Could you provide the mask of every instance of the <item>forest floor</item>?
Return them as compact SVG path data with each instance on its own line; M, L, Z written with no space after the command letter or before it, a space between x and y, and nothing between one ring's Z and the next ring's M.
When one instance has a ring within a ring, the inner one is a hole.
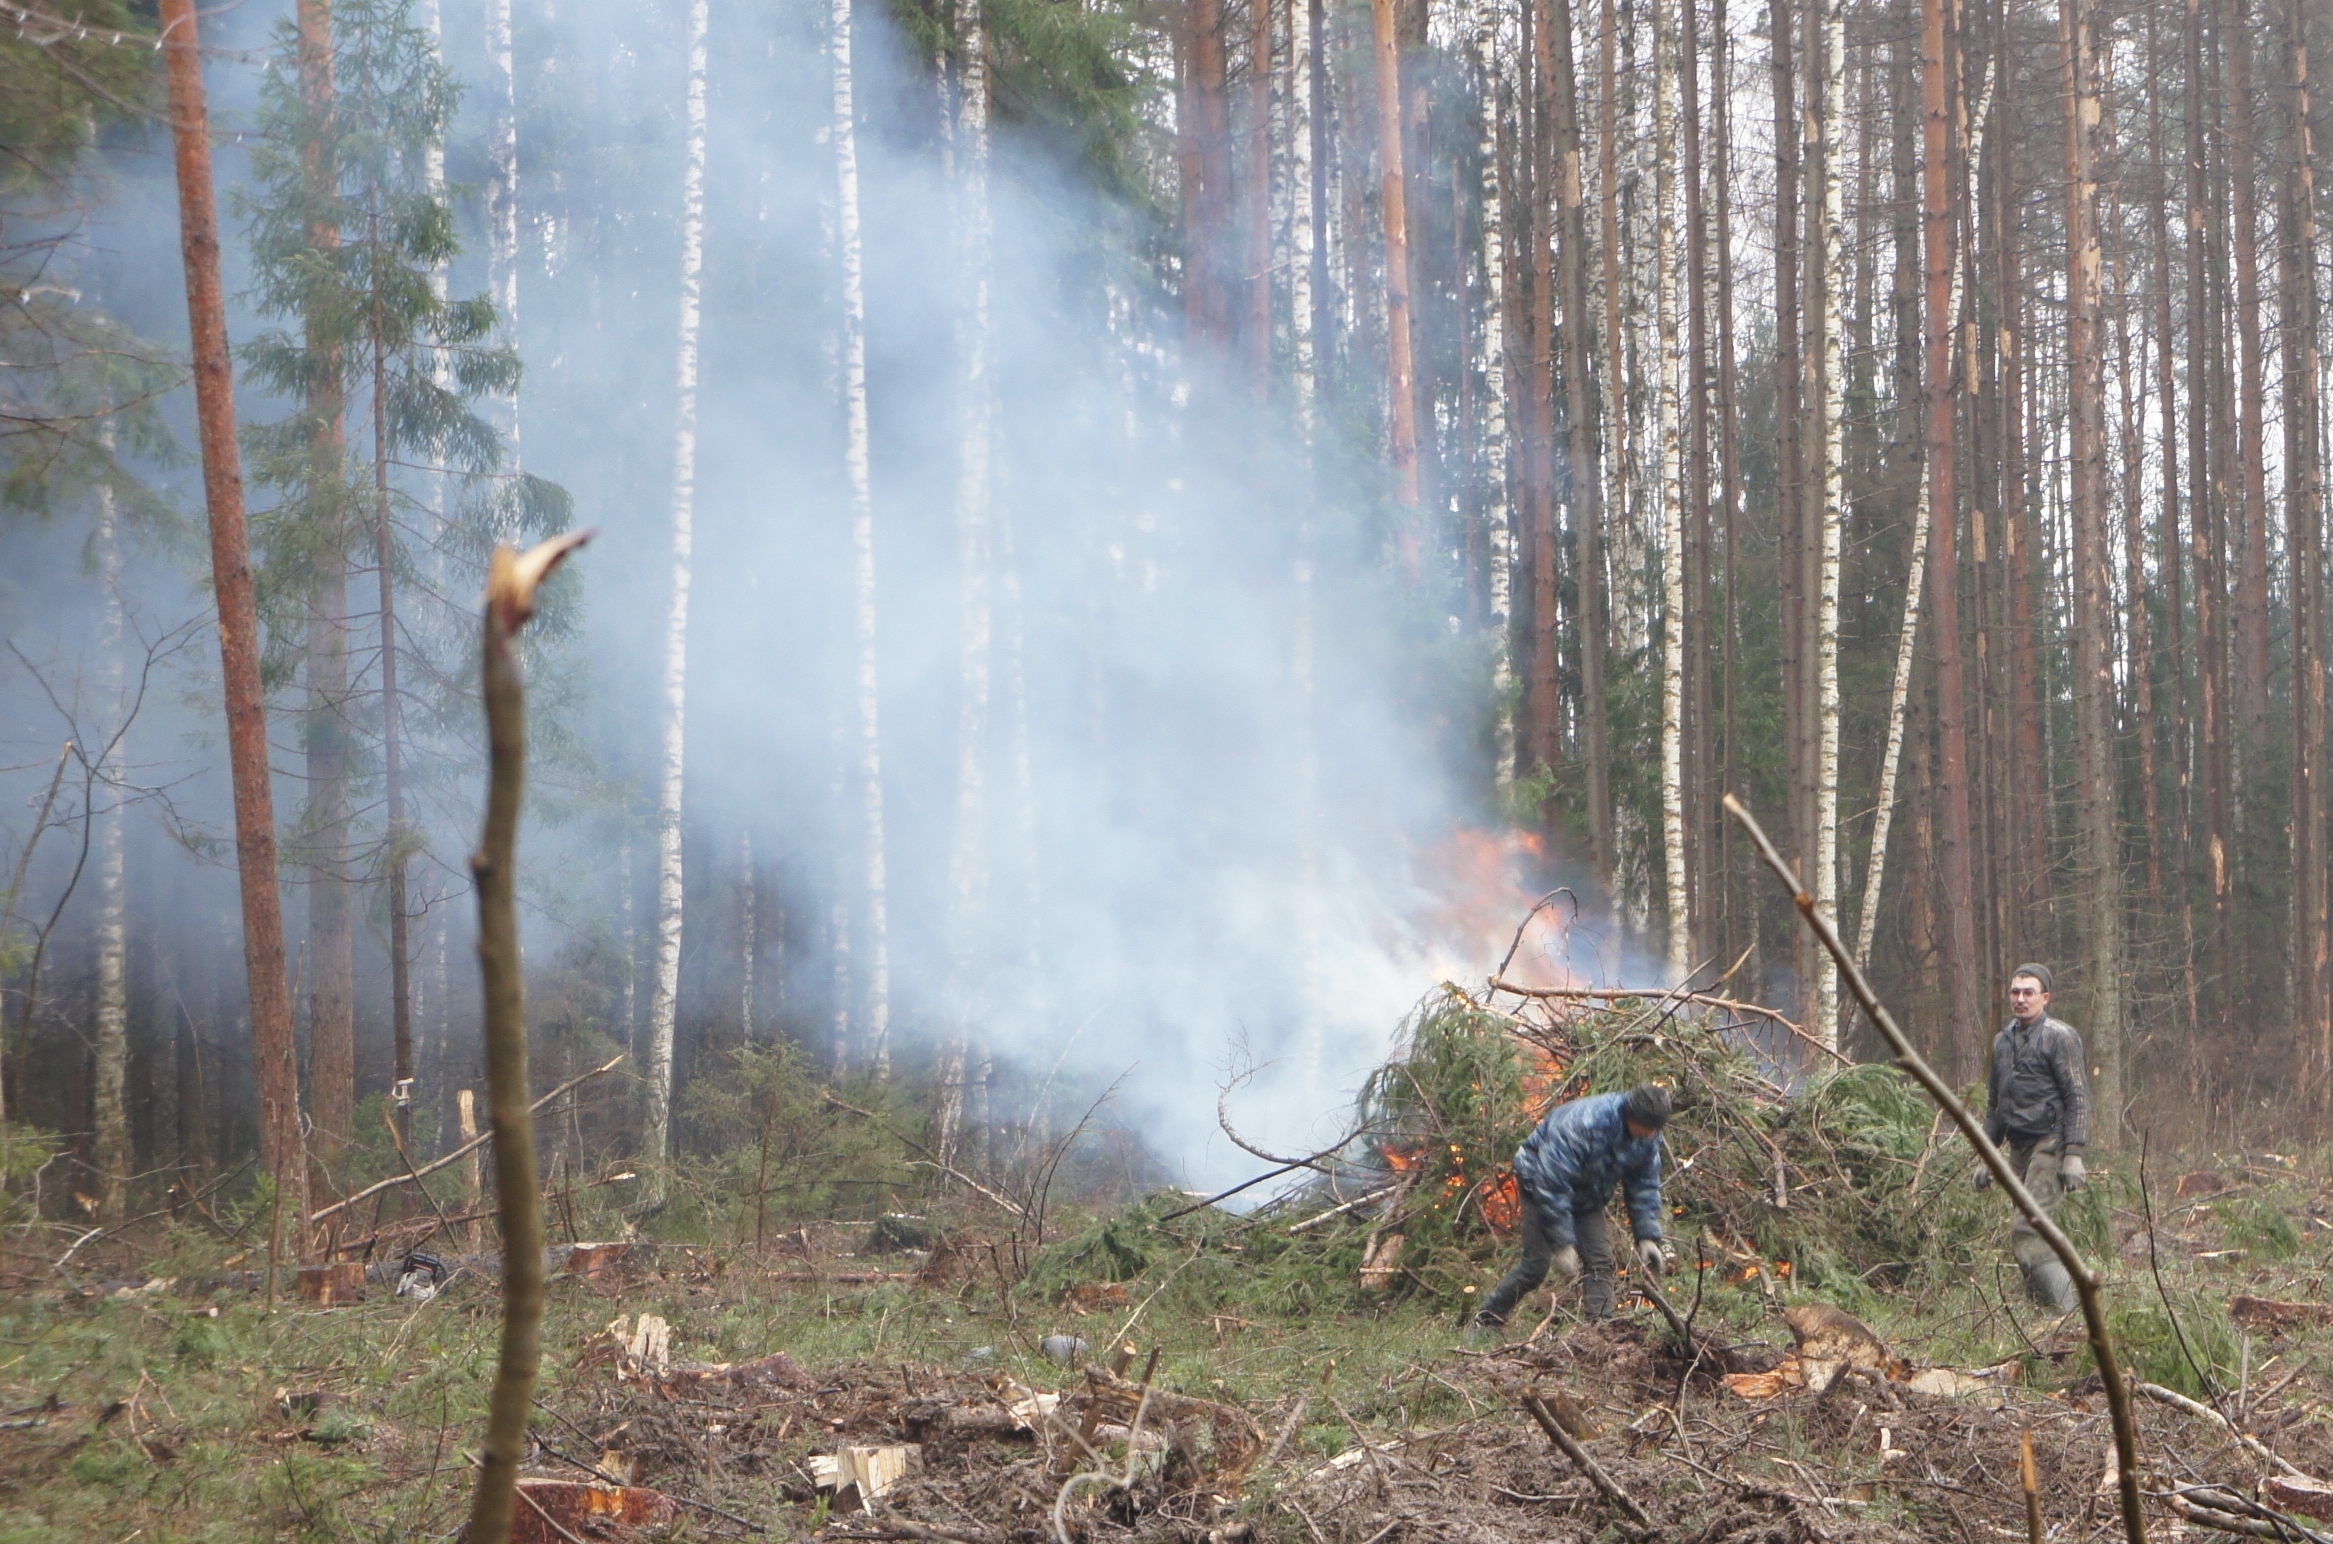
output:
M1669 1284L1702 1349L1692 1359L1642 1299L1603 1325L1578 1322L1567 1301L1499 1346L1465 1346L1448 1305L1427 1298L1225 1308L1223 1292L1185 1290L1210 1253L1236 1274L1252 1220L1062 1294L1000 1290L997 1214L962 1213L934 1252L867 1253L868 1226L811 1223L766 1246L633 1246L552 1279L531 1475L586 1481L585 1464L679 1503L642 1537L1040 1544L1047 1539L1367 1544L1639 1537L1523 1406L1538 1394L1663 1538L1682 1542L2026 1538L2018 1447L2032 1434L2044 1537L2117 1538L2107 1413L2078 1328L2025 1305L2005 1257L2006 1205L1987 1235L1930 1286L1863 1289L1845 1303L1901 1361L1813 1388L1735 1391L1719 1371L1787 1368L1797 1335L1784 1309L1847 1294L1799 1291L1785 1275L1687 1259ZM177 1231L75 1266L69 1291L35 1237L10 1247L0 1303L0 1544L49 1540L448 1539L460 1530L497 1340L499 1300L491 1274L461 1273L435 1300L415 1306L382 1281L344 1307L264 1295L223 1242ZM2161 1199L2145 1204L2110 1154L2096 1186L2116 1242L2107 1299L2135 1377L2210 1398L2295 1471L2333 1480L2333 1331L2319 1307L2333 1262L2333 1190L2321 1161L2196 1157L2176 1168L2155 1155ZM2178 1536L2168 1491L2213 1483L2305 1516L2306 1489L2191 1411L2138 1402L2153 1535ZM865 1510L821 1487L816 1458L913 1444L918 1463ZM1939 1367L1967 1375L1956 1394L1923 1392L1905 1374ZM665 1355L637 1339L644 1314L670 1325ZM1066 1364L1042 1348L1057 1334L1088 1341ZM568 1537L611 1537L622 1531L577 1523ZM1484 1249L1482 1284L1504 1263Z

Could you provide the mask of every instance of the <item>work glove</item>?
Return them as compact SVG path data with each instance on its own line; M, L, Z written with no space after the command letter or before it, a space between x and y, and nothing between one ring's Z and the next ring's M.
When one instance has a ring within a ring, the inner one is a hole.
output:
M1981 1192L1991 1189L1994 1183L1994 1177L1990 1168L1980 1164L1974 1176L1972 1184L1974 1190Z
M1578 1279L1583 1269L1577 1247L1566 1246L1553 1253L1550 1262L1550 1271L1558 1288L1567 1286Z
M2060 1158L2059 1173L2062 1187L2069 1192L2087 1188L2086 1170L2083 1157L2077 1153L2069 1153Z
M1636 1245L1636 1253L1641 1266L1650 1277L1657 1281L1664 1276L1668 1266L1666 1254L1659 1240L1639 1240Z

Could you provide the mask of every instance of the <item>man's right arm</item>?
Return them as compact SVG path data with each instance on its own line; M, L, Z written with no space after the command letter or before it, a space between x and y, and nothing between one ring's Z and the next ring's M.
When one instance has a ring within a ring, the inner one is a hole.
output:
M1999 1058L1992 1043L1987 1044L1987 1111L1984 1128L1987 1138L1997 1146L2006 1139L2007 1131L2004 1119L2003 1091L2000 1085Z

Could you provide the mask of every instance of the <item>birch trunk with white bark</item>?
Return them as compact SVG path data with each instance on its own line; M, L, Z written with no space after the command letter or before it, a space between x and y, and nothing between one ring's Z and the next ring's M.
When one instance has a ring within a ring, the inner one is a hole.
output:
M866 966L864 1049L877 1079L887 1081L890 1073L887 908L887 862L881 756L877 602L866 378L865 316L852 54L852 0L832 0L830 11L834 141L838 180L837 231L842 287L842 382L845 416L845 458L854 563L857 755Z
M693 558L693 525L698 423L698 352L703 235L708 0L693 0L689 10L684 181L682 190L680 299L677 344L675 430L669 592L663 652L664 715L657 806L658 849L655 966L652 982L646 1079L645 1158L652 1165L651 1192L660 1199L664 1193L663 1167L669 1160L678 982L683 929L683 815L687 641Z
M1655 320L1660 352L1658 384L1662 606L1661 820L1669 967L1672 981L1682 982L1694 967L1685 832L1684 792L1686 568L1683 486L1684 431L1679 377L1682 364L1678 309L1678 223L1676 218L1678 134L1670 0L1654 0L1652 16L1655 186Z
M990 213L988 203L989 134L985 28L978 0L960 0L957 19L960 64L956 136L957 211L962 309L958 331L964 417L956 496L960 607L957 800L950 858L946 1011L953 1021L942 1061L934 1148L943 1163L955 1163L964 1130L966 1080L974 1059L972 1041L982 1009L975 984L986 931L989 886L987 777L992 666L992 454L993 388L989 365Z
M96 770L92 797L104 801L95 813L99 891L97 979L92 1098L100 1221L119 1221L123 1185L132 1164L125 1098L127 1055L125 809L117 791L118 738L112 741ZM98 701L109 712L123 705L125 621L121 590L123 560L114 489L102 480L96 489L96 546L104 594L97 667ZM101 429L101 443L111 449L111 423Z
M1819 355L1813 363L1820 386L1819 478L1809 479L1820 501L1815 628L1816 713L1812 874L1806 876L1818 906L1835 915L1837 890L1837 833L1840 738L1839 629L1843 535L1844 301L1847 274L1842 174L1846 71L1844 0L1819 0L1820 54L1812 61L1821 70L1822 107L1811 127L1820 149L1821 209L1818 231L1822 248L1812 264L1821 292ZM1818 958L1815 968L1814 1023L1817 1036L1830 1048L1838 1041L1838 973Z
M1484 408L1478 436L1485 460L1480 475L1488 535L1489 630L1494 651L1494 779L1502 801L1510 794L1515 779L1517 750L1513 704L1511 518L1508 482L1506 390L1504 203L1498 149L1499 101L1497 67L1499 8L1494 0L1480 0L1475 17L1474 62L1480 96L1481 215L1482 229L1480 260L1486 283L1479 339Z
M488 219L489 292L505 339L516 342L519 315L518 206L519 178L518 135L511 0L485 0L488 63L489 159L486 195ZM521 464L518 396L516 387L498 403L499 428L505 440L508 471L516 472Z

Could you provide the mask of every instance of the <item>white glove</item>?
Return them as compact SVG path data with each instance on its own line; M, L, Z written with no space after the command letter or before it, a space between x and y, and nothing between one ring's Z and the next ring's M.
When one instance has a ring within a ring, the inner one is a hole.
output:
M1566 1246L1553 1253L1550 1262L1550 1272L1558 1288L1567 1286L1579 1278L1583 1269L1578 1251L1574 1246Z
M1659 1240L1638 1240L1636 1247L1636 1254L1643 1269L1656 1281L1663 1277L1668 1267L1666 1254Z
M2062 1187L2068 1191L2074 1191L2086 1188L2087 1181L2084 1160L2079 1153L2065 1155L2060 1159L2059 1172Z

